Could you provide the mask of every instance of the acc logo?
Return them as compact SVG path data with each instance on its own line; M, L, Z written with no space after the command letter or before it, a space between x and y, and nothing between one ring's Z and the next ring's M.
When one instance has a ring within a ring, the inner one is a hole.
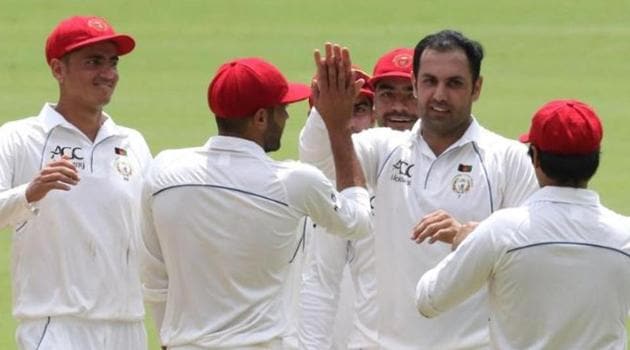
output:
M129 161L126 157L118 157L115 161L114 166L118 172L123 178L124 180L128 181L130 177L133 173L133 169Z
M397 66L401 68L405 68L409 67L412 61L412 57L408 54L399 54L394 57L392 61Z
M452 183L452 190L460 196L465 193L469 191L472 187L473 185L473 181L472 179L469 175L465 174L458 174L453 178Z
M407 185L411 185L411 179L412 175L411 170L416 164L410 164L402 160L398 160L393 166L394 171L391 177L392 181L406 183Z
M82 160L84 159L81 154L83 148L79 147L59 146L55 146L57 147L52 151L51 150L51 155L50 159L55 159L56 155L60 158L64 156L68 157L71 160Z

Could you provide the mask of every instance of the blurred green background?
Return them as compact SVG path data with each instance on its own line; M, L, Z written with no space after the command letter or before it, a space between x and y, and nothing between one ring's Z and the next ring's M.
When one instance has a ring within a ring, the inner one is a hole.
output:
M235 57L261 56L276 64L290 80L308 82L313 73L312 52L326 41L340 42L350 48L354 61L370 72L377 57L391 48L403 46L413 47L426 34L445 28L457 29L484 44L486 55L482 68L484 83L481 97L474 107L474 113L484 126L510 137L515 137L527 129L532 114L540 105L553 98L579 98L594 106L604 121L605 137L601 167L591 186L600 192L603 203L626 215L630 214L628 177L630 162L626 153L630 147L629 92L630 67L627 62L630 55L630 1L619 0L597 1L489 1L433 1L411 0L387 1L331 0L309 1L290 0L170 1L158 0L62 1L2 0L0 10L0 123L37 114L45 101L56 102L57 88L44 59L44 42L49 32L61 19L74 14L93 14L106 17L118 31L132 34L137 42L136 51L120 60L119 70L121 78L114 98L107 110L118 123L139 129L145 136L155 154L164 149L202 144L216 130L206 103L206 88L214 72L222 62ZM0 236L0 349L14 349L15 323L11 317L10 278L9 274L11 233L5 229ZM282 150L273 155L277 159L297 158L296 139L307 110L306 102L291 106ZM148 326L152 350L158 348L154 329L149 321Z

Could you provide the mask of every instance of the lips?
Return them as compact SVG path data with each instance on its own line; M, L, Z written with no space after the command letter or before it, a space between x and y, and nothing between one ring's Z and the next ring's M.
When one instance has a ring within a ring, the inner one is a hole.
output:
M449 110L447 107L443 106L430 106L431 110L441 113L445 113L450 111Z

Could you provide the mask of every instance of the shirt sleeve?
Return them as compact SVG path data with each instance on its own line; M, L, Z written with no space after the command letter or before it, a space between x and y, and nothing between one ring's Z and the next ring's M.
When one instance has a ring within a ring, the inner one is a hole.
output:
M26 197L26 190L29 184L22 184L15 186L14 179L18 153L22 149L19 138L15 137L15 133L5 124L0 129L0 229L4 228L11 225L15 226L31 217L35 212L27 202Z
M462 243L456 250L452 252L435 267L424 274L419 281L416 288L416 306L418 311L427 318L431 318L444 312L461 303L485 285L493 272L495 262L499 254L491 239L492 229L491 219L487 219L478 226Z
M344 238L353 239L363 237L371 231L371 215L370 198L367 190L362 187L350 187L338 192L322 172L308 165L296 163L296 166L288 170L283 182L286 186L287 196L290 206L302 212L305 216L309 216L318 225L322 226L332 233Z
M503 199L500 208L507 208L520 206L531 194L540 188L530 158L527 154L527 148L521 144L517 144L508 149L506 171L502 189L503 193Z
M312 108L305 124L300 133L298 145L299 151L299 156L301 161L312 165L318 168L330 179L334 182L336 177L333 157L327 130L322 118L315 108ZM353 143L358 160L362 167L368 186L374 188L377 176L378 160L378 148L379 144L377 134L373 132L375 130L368 130L352 135Z
M141 257L141 275L144 297L146 302L150 304L153 310L153 317L158 330L162 322L167 295L169 281L165 263L160 244L154 225L152 207L153 201L151 181L151 172L149 169L149 176L146 178L142 196L142 244L140 253Z
M347 260L347 247L349 241L329 234L319 226L314 229L310 236L311 241L307 246L308 259L302 275L302 282L299 301L298 339L300 349L331 349L333 345L331 334L333 334L340 293L340 285Z

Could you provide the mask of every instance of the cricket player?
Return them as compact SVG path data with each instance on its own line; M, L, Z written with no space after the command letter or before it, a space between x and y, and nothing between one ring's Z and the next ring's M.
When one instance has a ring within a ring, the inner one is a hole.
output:
M300 347L304 349L368 349L378 346L377 333L376 277L374 267L374 235L356 240L345 240L329 234L313 234L307 241L308 254L300 298L299 323L299 335ZM366 77L371 85L375 86L376 94L369 103L372 108L372 117L377 119L379 126L385 126L400 130L410 129L417 119L416 104L411 81L413 50L408 48L396 48L385 53L377 61L374 67L372 77ZM321 146L320 144L309 145L309 140L301 138L300 153L308 160L309 147L314 147L316 153ZM330 169L329 178L334 178L334 169ZM355 133L368 128L364 128L355 128ZM322 231L321 227L315 227L314 231ZM361 101L355 101L355 105Z
M59 87L58 103L46 103L37 116L6 123L0 129L0 227L13 226L12 267L13 315L18 321L16 338L18 349L57 349L62 350L108 349L146 350L143 303L137 256L140 226L140 202L144 173L151 159L149 148L139 132L118 125L102 110L111 100L119 78L117 68L119 57L133 51L135 44L133 37L117 33L104 18L89 16L74 16L61 21L48 36L45 50L46 60Z
M464 227L463 223L481 221L497 209L520 205L538 186L523 144L502 137L482 127L471 113L473 104L480 96L483 80L480 74L483 51L480 44L455 31L445 30L424 37L416 46L413 59L413 92L417 97L418 120L410 131L399 131L388 128L375 128L353 135L353 141L369 186L374 190L375 262L379 314L378 337L380 347L386 349L483 349L489 346L487 323L488 312L486 292L482 290L462 304L434 320L422 319L414 309L416 281L450 252L450 243L455 234ZM328 147L316 148L317 144L325 144L330 130L315 113L308 118L301 136L301 143L309 140L310 150L307 161L323 169L332 166ZM427 240L435 244L415 244Z
M533 167L541 187L522 206L498 211L482 222L472 233L462 232L453 244L455 250L434 268L424 274L417 285L417 309L424 317L435 317L467 299L478 290L487 286L490 298L490 316L489 323L492 349L625 349L627 344L626 318L630 309L630 230L627 219L603 206L596 192L588 189L588 183L598 168L603 131L601 121L591 107L577 100L554 100L541 107L535 114L528 134L522 135L521 140L529 143Z
M352 79L349 54L337 46L327 45L324 59L316 53L319 81L315 87L314 100L324 119L336 132L329 134L334 161L337 166L336 183L339 190L316 168L302 163L274 161L264 153L277 150L287 117L286 105L305 99L311 94L309 86L289 83L275 66L259 58L236 59L226 63L219 68L208 89L208 102L216 118L219 135L211 137L202 147L165 151L157 156L145 191L147 226L144 238L147 251L143 272L147 301L153 304L162 342L169 349L231 348L236 349L284 349L283 338L287 329L286 318L282 297L291 259L297 240L296 229L305 216L310 216L314 222L346 238L360 237L370 233L371 227L369 196L351 139L352 100L362 81L355 83Z

